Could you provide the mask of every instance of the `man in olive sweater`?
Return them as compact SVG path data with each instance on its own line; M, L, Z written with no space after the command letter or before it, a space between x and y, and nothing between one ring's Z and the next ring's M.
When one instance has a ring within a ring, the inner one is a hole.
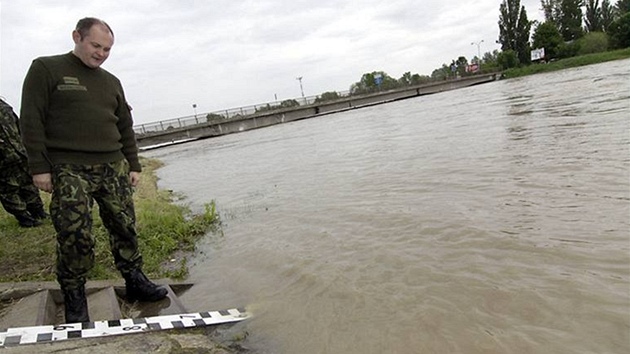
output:
M21 115L22 138L28 153L29 167L36 187L52 194L50 212L57 234L57 279L64 295L66 323L89 322L89 316L84 287L87 273L94 264L94 238L91 232L92 223L91 212L94 199L98 204L101 218L110 235L110 243L116 266L126 280L127 297L131 300L156 301L166 297L167 290L150 282L141 271L142 257L138 250L132 189L139 181L141 169L130 110L125 98L121 83L115 76L100 67L108 57L114 42L113 30L103 21L95 18L84 18L78 22L72 36L75 46L72 52L61 55L37 58L32 63L23 85Z

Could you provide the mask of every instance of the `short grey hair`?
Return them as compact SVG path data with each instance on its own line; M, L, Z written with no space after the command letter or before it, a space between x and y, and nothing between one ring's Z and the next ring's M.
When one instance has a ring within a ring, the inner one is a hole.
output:
M91 17L87 17L78 21L75 30L79 33L81 40L87 36L91 28L95 25L100 25L105 26L112 35L113 38L114 34L111 28L106 22L97 18Z

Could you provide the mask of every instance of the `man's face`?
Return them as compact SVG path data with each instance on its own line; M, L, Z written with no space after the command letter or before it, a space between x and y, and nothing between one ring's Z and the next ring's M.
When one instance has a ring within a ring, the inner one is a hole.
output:
M100 67L108 57L111 49L114 43L114 39L112 35L105 26L97 24L90 29L88 34L84 38L80 39L80 34L76 31L73 32L73 39L75 43L75 47L73 53L87 66L94 69Z

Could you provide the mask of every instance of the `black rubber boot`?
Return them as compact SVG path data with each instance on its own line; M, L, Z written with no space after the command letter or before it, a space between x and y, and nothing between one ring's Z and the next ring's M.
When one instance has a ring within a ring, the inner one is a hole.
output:
M63 290L65 309L65 317L66 323L75 323L90 322L88 310L87 301L84 288L79 289L67 290Z
M126 296L129 301L139 301L152 302L162 300L167 296L168 292L165 288L157 285L153 283L145 276L141 270L137 269L125 275L123 275L126 281Z
M42 225L42 222L30 216L29 214L25 213L26 214L15 215L16 218L20 226L28 228L29 227L34 227Z

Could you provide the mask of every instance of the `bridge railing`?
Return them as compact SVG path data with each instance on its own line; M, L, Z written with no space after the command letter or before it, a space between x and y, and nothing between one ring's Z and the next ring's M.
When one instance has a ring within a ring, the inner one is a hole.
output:
M149 123L142 124L134 126L134 130L137 135L149 135L175 129L179 129L202 124L217 123L240 119L257 113L268 112L285 108L309 105L315 103L319 96L309 96L265 103L217 111L186 116ZM489 75L496 79L500 73L485 73L459 78L449 79L445 81L433 81L416 86L418 88L444 84L450 82L475 80L482 79ZM344 91L340 92L336 92L339 98L344 98L350 96L350 91ZM409 88L402 88L403 91Z
M284 108L283 103L289 101L295 106L296 102L300 106L306 106L314 103L319 96L302 97L247 106L191 115L148 123L146 123L134 126L135 133L140 135L163 132L168 130L189 127L210 122L217 123L237 119L255 114L261 112L274 110ZM337 92L340 97L345 97L349 96L349 91Z

